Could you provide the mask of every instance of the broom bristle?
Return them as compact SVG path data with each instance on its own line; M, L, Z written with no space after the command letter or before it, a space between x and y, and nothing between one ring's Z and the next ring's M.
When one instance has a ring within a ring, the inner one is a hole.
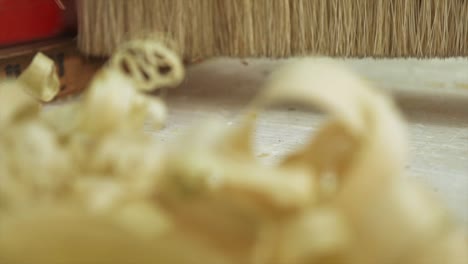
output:
M236 0L228 1L206 0L108 0L104 1L82 0L79 3L79 28L78 45L84 53L96 56L107 56L124 40L137 36L143 32L158 32L173 40L188 59L194 59L214 56L257 57L279 57L315 54L339 56L408 57L435 57L468 56L468 0L356 0L352 1L332 0Z

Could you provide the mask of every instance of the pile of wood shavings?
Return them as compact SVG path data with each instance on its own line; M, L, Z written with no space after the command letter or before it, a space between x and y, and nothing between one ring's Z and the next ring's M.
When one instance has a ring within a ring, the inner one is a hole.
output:
M405 126L392 102L343 68L326 59L306 59L284 67L273 74L262 92L253 102L237 127L226 126L225 122L209 121L180 136L173 144L160 144L143 132L143 122L149 118L160 127L166 116L164 102L139 92L182 81L183 71L180 61L167 49L148 43L142 45L133 43L123 47L95 77L81 101L41 112L39 103L23 91L33 90L51 97L48 84L32 89L30 81L10 80L0 84L0 250L0 263L21 264L189 263L247 263L258 264L331 263L335 264L396 263L426 264L439 263L467 263L465 238L440 204L429 193L402 175L407 148ZM302 147L274 166L266 166L255 158L252 141L256 114L269 105L292 102L318 107L330 114L330 120ZM140 66L155 46L163 54L140 71ZM163 70L142 72L150 67Z

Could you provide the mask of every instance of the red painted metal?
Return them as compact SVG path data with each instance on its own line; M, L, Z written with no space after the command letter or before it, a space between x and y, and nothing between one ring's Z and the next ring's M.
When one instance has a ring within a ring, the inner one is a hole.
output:
M0 0L0 46L6 46L14 44L22 43L51 38L62 34L69 26L69 22L65 15L66 11L60 5L56 0ZM70 3L70 1L65 2Z

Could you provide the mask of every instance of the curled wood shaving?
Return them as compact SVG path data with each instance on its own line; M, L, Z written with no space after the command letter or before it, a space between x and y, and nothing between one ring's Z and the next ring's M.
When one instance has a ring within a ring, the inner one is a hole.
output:
M31 63L19 77L18 80L24 83L27 91L29 93L38 100L45 102L51 101L57 95L60 90L60 83L56 69L54 61L41 53L37 53L33 59Z
M403 168L407 157L407 138L405 125L392 102L346 69L326 59L306 59L285 66L274 73L236 126L227 126L225 122L206 122L180 136L172 143L162 145L143 132L144 120L148 118L159 126L166 115L163 101L138 93L142 88L133 80L112 66L104 68L94 79L82 100L58 113L32 111L20 116L21 109L35 109L27 97L1 107L7 114L0 113L0 124L4 132L0 138L0 234L0 263L7 263L195 263L222 263L283 264L330 263L345 264L378 263L465 264L467 243L441 205L422 188L405 177ZM290 102L318 108L330 116L329 120L308 142L275 165L267 166L254 157L253 142L257 114L271 105ZM10 93L19 91L3 90Z
M118 50L112 57L109 63L109 66L121 72L122 75L128 77L132 82L135 88L142 91L153 91L158 89L175 87L182 82L184 75L184 68L181 60L173 51L168 48L160 41L156 41L152 38L141 38L132 40L123 45Z

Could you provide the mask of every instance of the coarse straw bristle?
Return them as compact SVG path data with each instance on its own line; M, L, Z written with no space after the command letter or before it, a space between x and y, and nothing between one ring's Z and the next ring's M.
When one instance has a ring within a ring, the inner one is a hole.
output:
M468 1L464 0L264 0L110 0L103 1L88 0L79 0L79 47L84 53L95 56L107 56L121 43L127 39L145 34L156 33L171 39L177 48L183 53L185 58L193 60L215 56L254 57L282 57L314 54L349 57L439 57L468 56Z

